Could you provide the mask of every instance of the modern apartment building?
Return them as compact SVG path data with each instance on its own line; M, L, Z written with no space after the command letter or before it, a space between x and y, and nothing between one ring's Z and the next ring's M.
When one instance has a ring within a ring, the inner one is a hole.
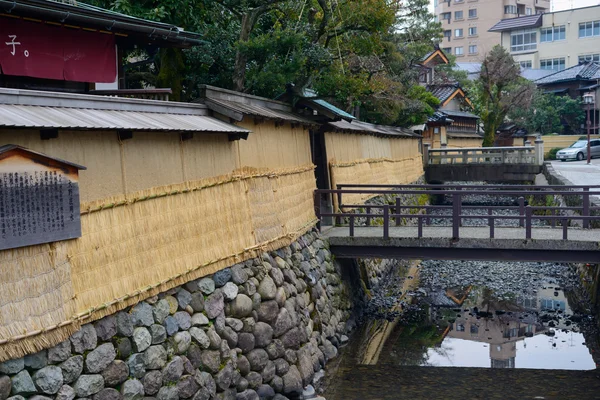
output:
M487 31L500 20L498 19L513 18L520 16L538 14L549 11L550 5L550 0L434 0L436 19L442 23L444 37L440 46L446 53L457 55L457 62L481 62L488 51L494 46L500 43L500 37L495 33Z
M559 71L575 66L584 61L600 61L600 5L581 8L509 19L504 19L497 23L490 29L490 33L498 35L500 42L523 68L542 69Z

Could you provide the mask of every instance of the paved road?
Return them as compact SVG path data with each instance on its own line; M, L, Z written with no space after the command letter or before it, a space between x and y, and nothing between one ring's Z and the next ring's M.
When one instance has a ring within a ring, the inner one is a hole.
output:
M346 400L350 399L363 400L371 399L376 400L421 399L430 400L437 399L444 400L455 399L459 400L474 399L572 399L583 400L600 399L600 382L598 370L588 371L539 370L435 367L424 367L384 365L372 366L355 365L341 372L341 377L329 387L324 395L327 400Z
M592 159L592 162L589 166L586 161L568 161L564 162L558 161L552 161L551 163L555 170L557 172L569 180L575 185L600 185L600 159Z

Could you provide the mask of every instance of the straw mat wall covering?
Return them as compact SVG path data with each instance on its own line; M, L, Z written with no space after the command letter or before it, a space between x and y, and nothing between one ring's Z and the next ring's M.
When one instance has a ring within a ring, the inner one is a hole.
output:
M339 184L408 184L413 182L420 178L423 174L422 158L420 154L401 159L373 159L357 160L353 162L345 162L337 163L334 161L330 163L332 186L333 189ZM342 201L346 204L361 204L376 195L347 194ZM334 196L334 208L338 210L337 198L338 197Z
M82 204L82 235L80 239L49 245L0 252L0 289L3 293L0 303L0 361L37 351L64 340L82 324L104 317L154 295L258 255L261 251L270 251L290 244L315 224L312 193L315 188L315 179L312 164L302 167L273 171L245 169L231 175L146 190L108 200ZM58 325L65 325L40 334L37 330Z

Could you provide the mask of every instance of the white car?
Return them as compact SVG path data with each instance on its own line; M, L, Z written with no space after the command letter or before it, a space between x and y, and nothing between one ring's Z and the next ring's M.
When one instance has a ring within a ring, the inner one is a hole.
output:
M580 161L587 158L587 140L578 140L569 147L559 150L556 154L557 160L565 161L570 159ZM600 157L600 139L594 139L590 141L590 146L591 158Z

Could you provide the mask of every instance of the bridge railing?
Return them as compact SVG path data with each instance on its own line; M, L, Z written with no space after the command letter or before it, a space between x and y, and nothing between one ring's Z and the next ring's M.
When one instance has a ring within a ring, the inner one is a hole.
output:
M425 165L458 164L518 164L539 165L543 165L543 142L537 140L534 146L504 147L494 147L454 148L428 149L424 153L425 160L424 161Z
M435 226L452 226L452 238L460 239L460 229L467 220L481 221L476 226L488 226L490 239L495 237L495 227L504 226L524 228L526 239L532 239L532 226L545 226L552 229L561 228L563 240L567 240L569 229L576 220L583 229L600 226L600 207L591 207L591 196L600 196L600 185L582 186L549 186L537 187L518 185L447 185L442 188L440 185L356 185L344 184L333 190L315 190L315 199L319 199L322 194L337 196L339 208L336 212L321 213L319 200L314 202L317 216L320 221L325 217L332 219L335 226L348 226L350 236L354 236L357 228L381 226L383 238L389 238L390 226L412 226L417 228L417 237L422 238L424 227ZM546 201L547 196L572 196L579 197L581 206L573 207L563 207L527 204L531 200ZM370 203L366 204L354 204L344 203L344 194L377 196L379 195L394 198L391 204L387 202L383 204ZM403 204L403 200L410 196L424 196L446 199L442 205L418 204ZM469 196L490 196L492 204L473 204ZM493 204L493 198L498 200L500 204Z

